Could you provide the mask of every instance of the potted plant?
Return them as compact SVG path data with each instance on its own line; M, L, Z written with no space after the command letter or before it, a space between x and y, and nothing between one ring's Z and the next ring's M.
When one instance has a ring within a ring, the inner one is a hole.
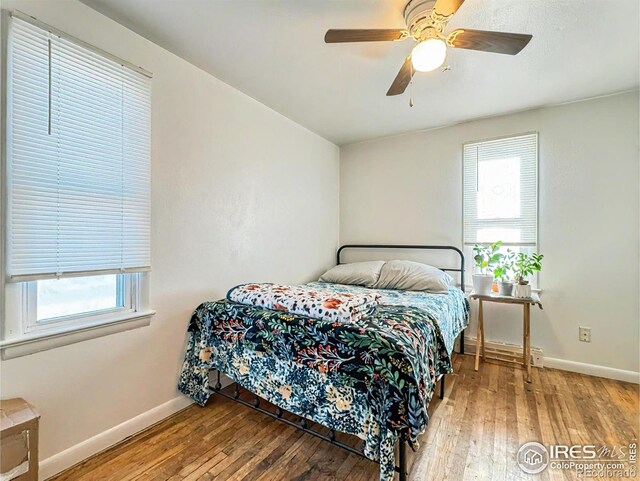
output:
M502 244L501 240L489 245L475 245L473 248L475 265L479 269L479 273L472 274L473 288L475 293L482 295L490 295L493 282L492 270L494 265L499 262L503 255L499 253L499 249Z
M507 249L507 251L499 261L493 272L494 276L497 281L498 289L499 294L503 296L511 296L512 294L514 284L510 276L515 260L515 254L511 249Z
M531 286L529 283L528 277L535 272L540 271L542 267L541 262L544 256L541 254L534 253L530 255L523 253L519 253L515 261L513 268L516 278L516 282L514 289L513 296L520 298L527 298L531 297Z

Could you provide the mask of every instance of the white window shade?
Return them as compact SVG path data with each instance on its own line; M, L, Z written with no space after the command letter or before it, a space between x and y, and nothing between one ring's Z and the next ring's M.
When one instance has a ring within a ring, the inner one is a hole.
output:
M535 133L493 140L464 144L464 243L468 245L493 242L501 240L510 245L533 246L537 245L537 179L538 135Z
M121 272L136 272L150 269L150 78L71 40L13 16L10 27L8 50L8 134L7 138L8 222L8 276L11 281Z

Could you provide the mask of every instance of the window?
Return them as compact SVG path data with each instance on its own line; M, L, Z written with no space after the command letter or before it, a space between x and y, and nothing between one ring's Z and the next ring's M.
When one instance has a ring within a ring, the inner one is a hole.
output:
M500 240L504 242L504 249L509 248L517 252L536 252L538 242L537 233L537 185L538 133L527 134L485 141L466 143L463 149L464 198L463 203L464 214L463 239L467 259L473 259L472 248L474 244L491 243Z
M140 295L143 273L150 270L150 74L18 12L13 12L7 40L6 115L6 244L6 292L23 300L21 335L114 322L145 310ZM9 329L15 336L17 328Z

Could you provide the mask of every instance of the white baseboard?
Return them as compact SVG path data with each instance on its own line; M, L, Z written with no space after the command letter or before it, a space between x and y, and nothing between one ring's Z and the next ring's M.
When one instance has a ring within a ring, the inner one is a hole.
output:
M542 360L545 367L573 372L627 382L640 384L640 373L638 372L624 370L603 366L572 361L543 356ZM476 339L471 337L465 337L465 347L470 346L468 354L475 354ZM535 358L535 348L532 347L532 354ZM487 341L487 346L494 344Z
M169 401L90 438L39 462L39 480L45 480L105 449L114 445L128 437L137 433L189 406L193 401L186 396L181 395Z
M624 370L603 366L577 362L554 358L545 357L544 362L547 367L557 369L569 371L600 377L638 384L640 383L640 373L632 371Z

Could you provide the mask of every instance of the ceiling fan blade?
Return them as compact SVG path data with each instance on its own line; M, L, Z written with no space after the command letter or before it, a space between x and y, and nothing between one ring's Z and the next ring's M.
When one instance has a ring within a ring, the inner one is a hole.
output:
M412 78L414 71L411 60L411 54L405 60L401 68L388 91L386 95L389 96L393 96L398 95L404 93Z
M407 37L409 33L405 30L399 29L329 29L325 36L325 43L363 42L376 41L388 41L401 40Z
M467 29L459 29L453 31L448 35L446 43L451 47L514 55L518 54L529 42L533 35L512 33L487 31Z
M457 11L464 2L464 0L437 0L433 8L436 15L444 17L449 17L456 13Z

